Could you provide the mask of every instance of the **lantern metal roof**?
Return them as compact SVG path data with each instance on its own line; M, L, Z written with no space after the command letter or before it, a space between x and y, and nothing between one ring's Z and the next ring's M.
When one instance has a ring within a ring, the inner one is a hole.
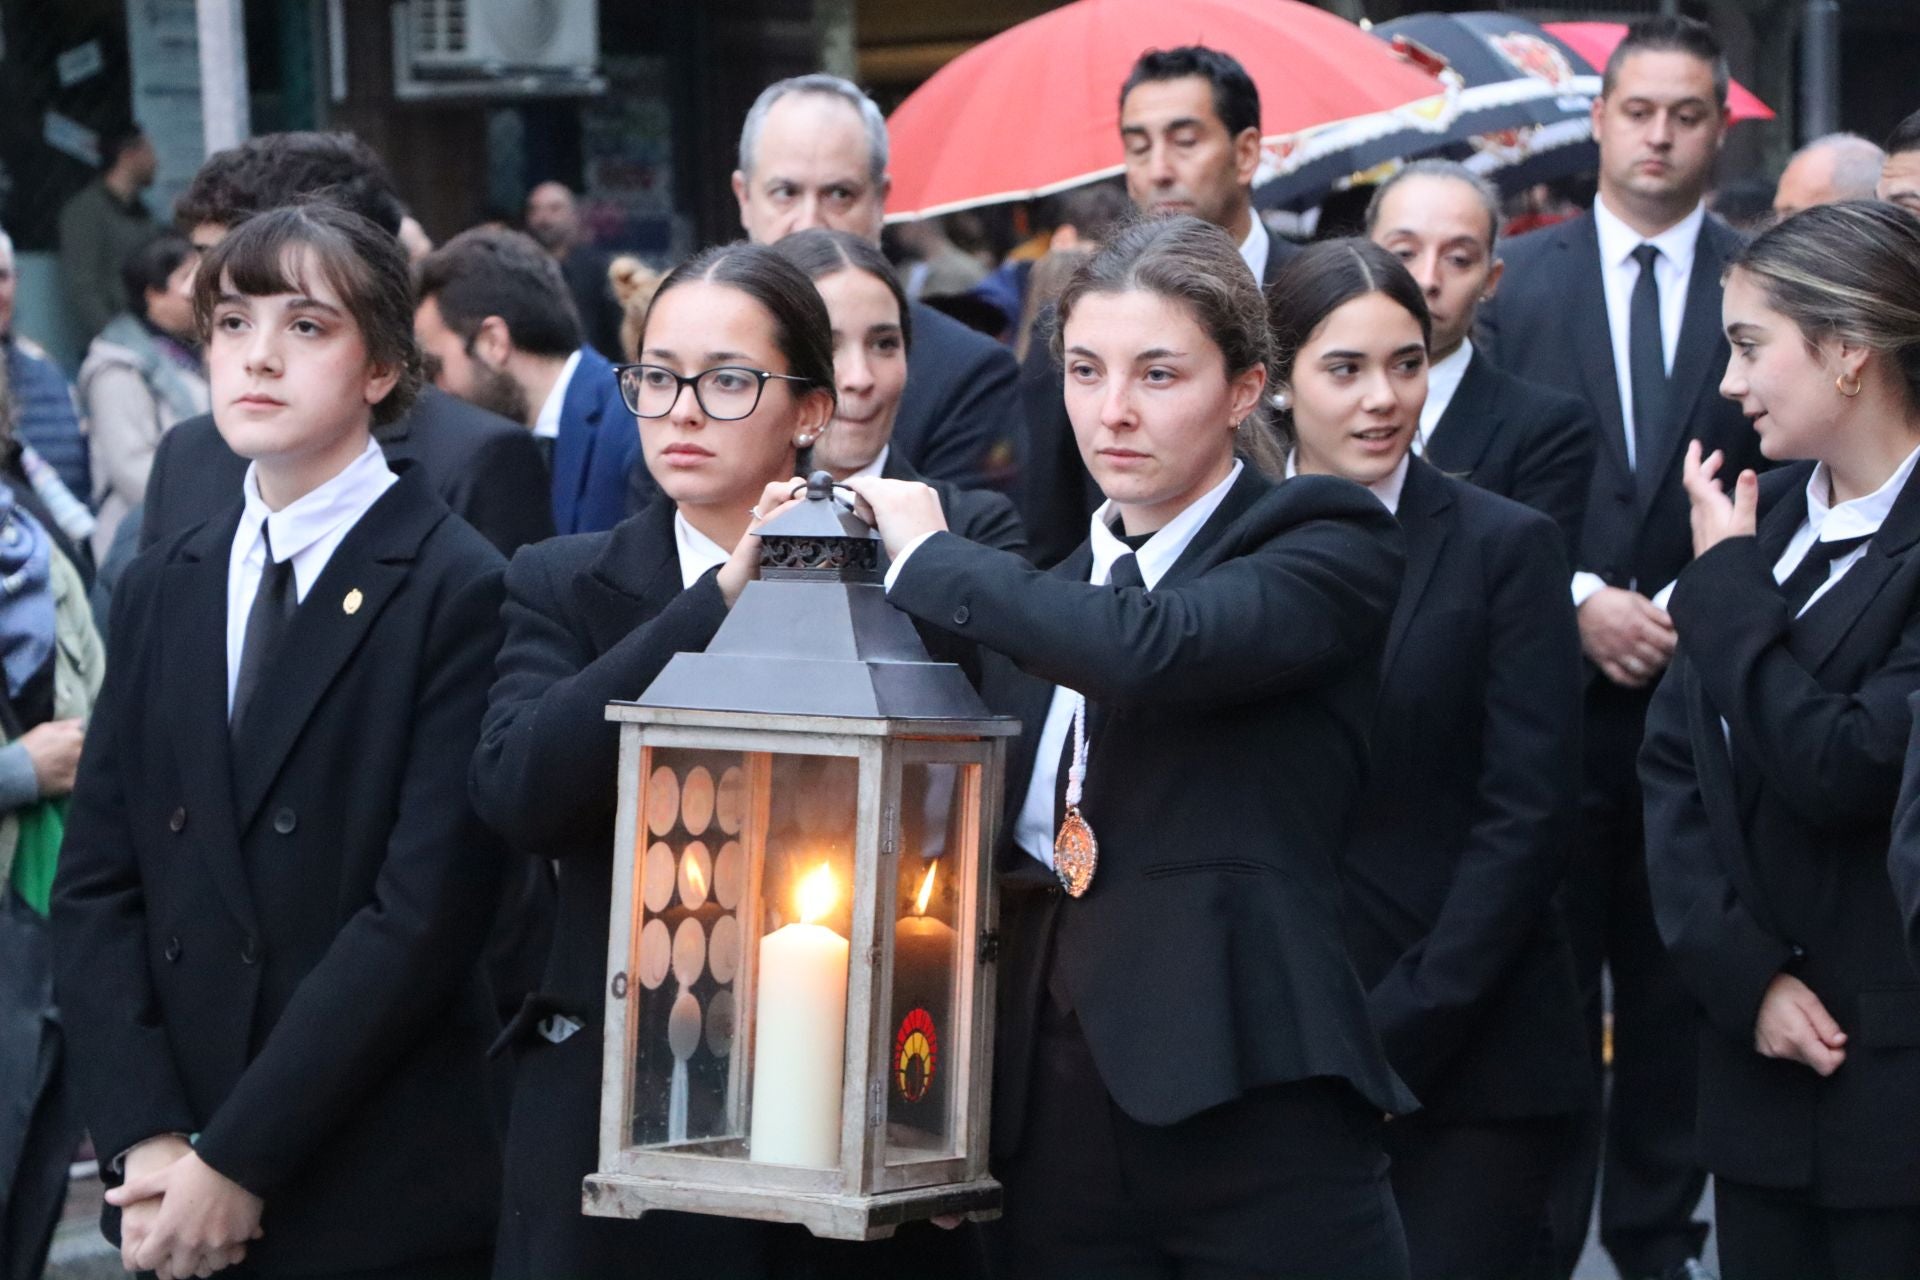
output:
M760 578L748 584L704 652L676 654L634 705L645 708L891 720L996 721L957 665L932 659L909 617L887 602L882 584L884 559L881 538L857 513L827 472L808 477L805 500L761 526Z

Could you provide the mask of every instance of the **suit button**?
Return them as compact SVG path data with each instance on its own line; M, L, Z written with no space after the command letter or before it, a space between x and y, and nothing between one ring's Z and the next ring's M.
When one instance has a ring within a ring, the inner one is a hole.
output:
M187 810L183 807L177 807L172 813L168 820L169 829L176 834L183 830L187 821Z
M967 605L963 604L955 609L953 616L953 620L956 625L965 625L970 619L970 610Z
M171 936L164 949L164 957L170 963L177 963L182 954L182 946L178 936Z
M276 812L273 821L273 828L279 835L290 835L295 831L297 824L297 818L295 812L290 808L283 807Z
M260 957L260 949L257 940L250 936L244 941L240 954L243 963L250 966L256 964Z
M1804 947L1797 943L1790 943L1790 954L1794 960L1799 961L1806 959L1807 953Z

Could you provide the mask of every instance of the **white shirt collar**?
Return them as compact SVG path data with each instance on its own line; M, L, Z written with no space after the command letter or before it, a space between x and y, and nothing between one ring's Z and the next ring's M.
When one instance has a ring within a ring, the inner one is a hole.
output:
M692 526L680 512L676 510L673 523L679 564L684 588L690 588L708 571L722 565L730 558L731 552Z
M557 438L559 433L562 410L565 397L581 359L581 352L577 349L568 358L535 419L532 431L536 437Z
M880 478L890 454L890 443L885 445L871 462L850 475L847 479L866 478Z
M1402 457L1394 470L1380 480L1365 487L1379 499L1391 514L1397 515L1397 508L1410 467L1411 451ZM1290 452L1286 463L1286 477L1292 480L1298 473L1294 453Z
M1418 440L1423 449L1458 389L1473 355L1472 343L1468 338L1453 352L1430 365L1428 371L1428 395L1422 410L1418 427Z
M369 439L364 450L338 474L278 511L270 511L259 491L256 464L250 462L243 481L244 511L237 536L241 558L253 556L263 521L268 530L276 563L295 559L296 578L302 595L319 571L303 572L302 553L354 524L397 479L377 442Z
M1604 196L1597 196L1593 205L1593 215L1602 262L1609 267L1632 265L1632 253L1642 243L1653 244L1683 279L1691 273L1695 250L1706 211L1704 202L1674 225L1652 237L1643 236L1607 208Z
M1807 485L1808 514L1807 521L1818 541L1832 541L1875 534L1887 518L1920 458L1920 448L1910 453L1887 481L1872 493L1829 507L1827 499L1830 492L1830 472L1825 462L1816 465Z
M1217 509L1244 468L1244 463L1236 458L1228 476L1190 504L1154 534L1135 552L1112 531L1110 522L1116 515L1115 503L1108 499L1093 514L1090 525L1090 538L1094 559L1088 581L1096 586L1107 583L1113 563L1128 553L1135 555L1145 586L1151 589L1182 554L1199 530Z
M1250 210L1250 231L1238 250L1258 283L1264 284L1264 272L1269 254L1271 237L1257 210Z

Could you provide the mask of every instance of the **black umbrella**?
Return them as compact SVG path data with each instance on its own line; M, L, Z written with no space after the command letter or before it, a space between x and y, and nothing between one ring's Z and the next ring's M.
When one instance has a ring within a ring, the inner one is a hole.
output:
M1424 156L1498 156L1500 145L1523 150L1526 141L1585 123L1600 86L1600 75L1568 45L1538 25L1506 13L1470 12L1454 14L1418 14L1380 24L1371 29L1401 56L1447 83L1455 109L1443 125L1416 119L1372 120L1342 136L1320 139L1318 158L1256 181L1255 205L1262 208L1302 208L1316 203L1332 188L1376 176L1368 171ZM1491 170L1503 167L1482 159Z

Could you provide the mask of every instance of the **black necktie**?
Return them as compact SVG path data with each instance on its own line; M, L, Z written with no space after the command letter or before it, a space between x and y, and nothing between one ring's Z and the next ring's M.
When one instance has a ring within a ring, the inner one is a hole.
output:
M1660 294L1654 267L1661 251L1653 245L1642 243L1631 254L1640 265L1640 273L1631 293L1629 313L1629 367L1633 414L1632 425L1636 473L1642 490L1658 485L1658 454L1666 410L1667 378L1661 322Z
M555 442L554 437L535 434L533 438L547 472L551 475L553 467L553 458Z
M260 534L264 558L260 580L246 624L230 719L230 730L238 733L265 667L286 631L298 603L291 559L277 563L273 556L267 526L263 520Z
M1779 586L1792 616L1797 617L1821 586L1829 580L1832 564L1869 540L1871 533L1854 537L1814 542L1800 563Z

